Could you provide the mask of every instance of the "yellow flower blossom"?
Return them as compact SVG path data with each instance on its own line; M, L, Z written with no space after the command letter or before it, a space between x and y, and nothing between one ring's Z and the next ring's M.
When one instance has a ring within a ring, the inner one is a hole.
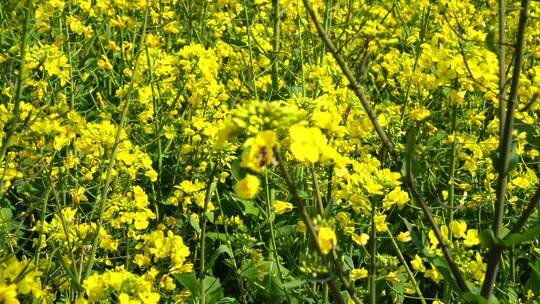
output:
M424 273L424 277L430 279L437 284L439 284L444 278L440 272L434 267L436 266L431 265L431 269L425 271Z
M235 184L234 188L235 192L238 196L239 197L243 199L250 199L254 197L257 193L259 189L260 183L260 181L257 176L252 175L250 174L246 174L246 176Z
M273 208L275 213L279 215L286 213L291 212L293 208L293 206L291 203L278 200L276 200L272 205Z
M353 233L351 237L352 237L353 242L360 246L365 246L370 238L368 234L364 233L359 234Z
M387 230L386 219L387 215L385 214L374 215L375 228L377 232L384 232Z
M382 203L384 209L389 209L392 205L397 204L398 208L402 209L406 203L410 200L409 197L408 193L404 191L398 186L388 193L385 198L384 198Z
M458 238L462 238L465 237L465 233L467 230L467 223L464 221L460 221L454 220L450 222L450 228L454 237Z
M391 271L393 272L389 272L385 277L386 280L393 284L397 284L400 283L400 280L397 275L397 272Z
M425 108L418 108L413 110L409 113L409 117L414 120L417 121L421 121L427 118L431 114L430 111Z
M20 303L17 298L17 286L16 284L12 284L8 285L0 284L0 303L9 304L18 304Z
M301 233L305 233L306 231L306 227L305 223L301 220L300 219L297 223L295 230L297 232Z
M398 241L404 243L409 242L413 239L412 238L409 231L404 231L406 232L400 232L396 238Z
M480 244L480 240L478 235L478 231L475 229L469 229L464 237L463 244L467 247L471 247Z
M417 253L412 261L411 259L411 264L414 270L421 272L425 272L426 270L426 269L421 258Z
M323 254L328 254L336 243L337 243L337 238L332 228L326 227L320 227L318 233L318 243L321 250Z
M354 281L365 278L368 276L368 270L364 269L366 268L361 268L359 269L352 269L350 273L349 277L351 281Z
M308 161L312 163L316 163L320 160L323 161L335 159L339 164L343 164L344 160L339 155L333 148L327 145L327 140L318 127L307 128L300 125L294 125L290 128L289 132L292 142L290 146L291 152L296 159L300 161Z

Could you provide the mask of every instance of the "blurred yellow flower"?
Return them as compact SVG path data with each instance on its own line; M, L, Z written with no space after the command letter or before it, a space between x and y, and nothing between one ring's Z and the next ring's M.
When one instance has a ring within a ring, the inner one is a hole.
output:
M431 264L432 268L429 270L425 271L424 276L425 278L429 278L430 279L437 284L439 284L444 278L440 272L432 265Z
M259 189L260 183L260 181L258 177L250 174L246 174L246 176L235 184L234 188L235 192L238 196L239 197L243 199L250 199L254 197L257 193Z
M385 277L385 279L391 283L396 284L400 283L400 279L397 276L397 272L393 271L391 272L389 272Z
M325 144L326 140L320 129L316 128L308 128L297 125L295 125L290 128L290 135L293 142L290 147L292 153L295 158L300 161L308 161L315 164L319 159L319 151L317 145Z
M261 172L264 166L270 164L273 158L273 153L272 149L276 142L276 135L274 131L263 131L258 134L254 137L247 140L244 145L244 150L241 157L241 167L248 168L256 172Z
M365 246L370 238L368 234L364 233L362 233L359 235L355 233L352 234L352 239L357 245L361 246Z
M351 281L354 281L365 278L368 276L368 272L365 268L362 268L358 269L352 269L350 273L349 277Z
M19 302L17 298L17 285L15 284L11 284L9 285L0 285L0 303L11 304L18 304Z
M275 213L279 215L286 213L291 212L293 208L293 206L291 203L278 200L274 201L274 202L272 206L274 210Z
M410 232L406 231L404 232L400 232L396 238L399 242L405 243L411 241L412 239Z
M320 227L318 233L318 241L319 247L320 247L323 254L328 254L333 247L337 242L337 239L335 234L332 228L326 227Z
M298 232L302 233L306 232L306 227L305 223L301 220L300 219L297 223L295 231L296 230Z

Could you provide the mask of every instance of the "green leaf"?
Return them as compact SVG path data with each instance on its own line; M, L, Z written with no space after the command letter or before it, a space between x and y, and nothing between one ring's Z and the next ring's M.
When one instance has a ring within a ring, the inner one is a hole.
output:
M282 284L282 287L289 289L296 288L305 284L307 281L303 279L293 279L293 280L286 282Z
M540 233L540 222L539 222L535 224L535 225L521 233L514 233L509 235L505 238L503 240L503 244L508 247L510 247L517 244L528 242L530 242L536 239Z
M231 165L231 170L232 176L234 180L239 180L242 178L243 172L243 171L240 166L240 161L238 160L234 160Z
M212 223L214 222L214 212L212 211L209 211L205 212L205 214L208 220Z
M498 44L496 41L495 29L487 33L485 42L486 46L487 49L492 52L499 56L499 51Z
M224 294L223 289L219 280L219 279L212 276L207 276L204 278L206 303L204 304L214 304L223 299L224 298Z
M489 300L480 295L475 293L469 292L470 293L466 293L462 294L462 298L464 299L467 304L498 304L499 302L497 298L493 295L491 296Z
M174 274L173 276L176 280L179 283L185 288L191 292L192 296L197 297L198 297L200 288L199 283L199 282L193 273L180 273L178 274Z
M260 211L259 210L255 205L253 201L249 200L251 201L241 201L241 203L243 206L243 210L242 210L244 215L251 215L254 217L258 217Z
M235 256L234 255L230 247L226 245L222 244L224 245L220 245L212 254L209 260L208 261L207 267L208 269L212 269L214 264L218 257L224 253L228 255L229 258L233 258Z
M343 254L342 256L343 264L342 262L343 269L344 271L348 271L354 269L354 262L352 258L346 254Z
M256 298L264 303L282 303L285 299L285 293L283 285L281 281L277 265L274 261L260 261L253 263L247 263L243 272L248 288L256 294ZM285 267L281 264L280 267L282 274L285 270Z
M510 150L510 153L508 157L508 166L507 171L508 173L512 171L512 170L516 168L519 162L519 157L516 151L517 147L517 143L516 142L512 142ZM498 149L491 151L490 155L494 168L498 171L500 171L500 166L501 158L499 149Z
M523 291L532 290L537 290L540 285L540 261L531 261L530 260L529 265L533 271L530 272L529 277L529 278L525 284Z
M0 208L0 221L5 222L11 220L13 215L12 212L10 208Z
M304 86L290 86L289 89L289 95L303 95L304 88L302 87Z
M537 148L540 148L540 132L537 127L527 124L522 121L518 119L514 119L514 128L519 132L525 132L526 134L527 143Z
M443 139L447 137L447 132L446 132L443 130L439 130L436 134L429 139L427 143L429 145L427 146L432 146L437 143L441 141Z
M405 162L404 162L401 170L402 176L408 176L409 170L413 173L414 176L418 176L419 168L417 160L416 147L416 126L414 125L408 129L406 137L405 158Z
M484 246L489 247L496 245L504 247L508 247L505 243L502 238L497 238L494 234L493 230L489 229L484 229L486 230L482 230L479 234L480 241ZM509 231L506 227L501 230L501 236L503 237L507 235Z
M436 268L443 276L447 281L452 283L451 284L452 288L456 291L459 291L459 287L446 260L440 256L436 255L429 255L431 256L426 256L426 257Z
M192 216L189 216L189 222L193 229L198 233L200 233L201 229L200 228L199 222Z
M420 251L421 254L423 255L427 255L427 253L425 247L423 243L416 232L412 226L410 222L408 222L405 218L401 217L401 218L405 225L407 229L411 236L412 240L415 245Z
M240 303L235 299L230 297L227 297L223 298L217 301L215 304L236 304Z

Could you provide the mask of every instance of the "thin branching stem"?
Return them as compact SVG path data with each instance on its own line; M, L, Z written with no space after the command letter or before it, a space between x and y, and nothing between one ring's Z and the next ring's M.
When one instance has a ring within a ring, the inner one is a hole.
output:
M494 215L493 230L495 237L500 238L503 225L506 189L508 177L508 167L512 144L514 112L517 104L517 98L523 58L523 51L527 18L528 18L529 0L522 0L521 5L522 9L520 13L515 51L511 86L507 102L506 117L504 123L504 129L501 136L499 149L500 153L499 173L497 182L496 191L495 213ZM488 256L488 263L481 293L484 297L489 299L492 296L503 248L497 245L493 245Z
M115 136L114 142L108 161L108 165L106 173L105 181L98 200L99 216L97 223L94 237L89 258L84 275L81 279L81 281L90 275L95 261L95 257L99 243L100 237L100 231L102 228L107 197L110 185L112 181L112 174L119 145L121 140L121 136L124 129L124 126L128 118L131 95L137 74L141 55L144 49L148 13L148 9L146 9L139 49L135 62L130 83L128 89L126 96L124 108L122 114Z
M213 180L217 169L218 162L216 161L210 174L208 180L206 188L205 195L204 204L202 213L200 239L200 270L199 274L200 294L201 303L206 303L205 299L206 293L205 281L204 280L206 275L205 252L205 247L207 220L207 208L212 196L213 188L216 186Z
M329 275L328 285L331 293L337 303L344 304L345 300L341 294L335 280L334 274L329 264L326 253L324 254L320 246L319 247L317 232L313 222L307 211L305 206L296 186L288 172L285 164L281 157L279 149L275 147L273 149L274 154L283 177L292 196L294 205L297 207L311 239L316 250L327 270Z
M16 92L14 100L13 115L8 131L2 144L0 147L0 161L3 161L5 158L7 150L10 145L16 130L20 122L20 105L22 97L23 86L25 71L25 63L27 43L27 38L29 30L30 23L33 6L32 5L32 1L29 1L25 15L25 20L23 26L23 31L21 39L20 46L19 66L18 75L16 87Z
M396 152L386 133L379 122L378 119L360 85L336 48L317 18L315 13L309 0L303 0L304 5L317 30L319 35L324 42L350 83L350 87L360 100L375 130L384 146L398 166L402 166L402 162ZM459 287L460 291L465 292L470 291L465 281L451 254L446 241L443 237L438 226L435 222L432 214L427 206L424 198L416 185L412 171L408 173L408 186L417 202L421 205L421 208L440 244L445 258Z

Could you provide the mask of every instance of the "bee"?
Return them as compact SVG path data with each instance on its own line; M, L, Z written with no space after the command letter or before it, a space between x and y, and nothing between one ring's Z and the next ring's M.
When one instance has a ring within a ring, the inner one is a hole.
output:
M266 147L263 147L260 149L258 163L258 167L261 167L265 165L268 161L268 151Z

